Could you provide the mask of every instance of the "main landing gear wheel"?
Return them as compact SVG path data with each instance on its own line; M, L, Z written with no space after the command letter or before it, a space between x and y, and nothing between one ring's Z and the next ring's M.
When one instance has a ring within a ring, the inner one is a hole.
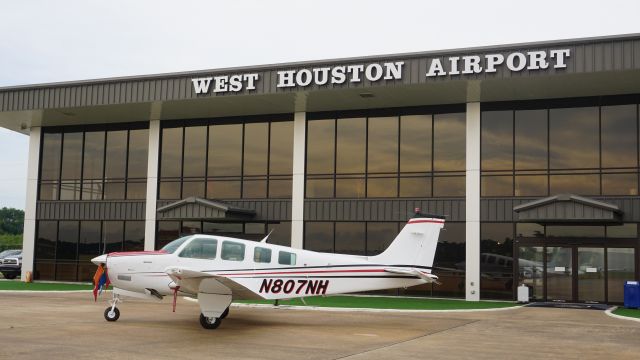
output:
M217 318L213 317L212 318L206 317L202 314L200 314L200 323L203 328L208 329L214 329L218 328L221 323L221 318Z
M107 321L112 322L116 321L119 319L120 313L118 308L112 308L111 306L106 308L104 312L104 316Z
M228 316L230 307L227 307L223 313L221 314L220 318L221 320L226 318Z

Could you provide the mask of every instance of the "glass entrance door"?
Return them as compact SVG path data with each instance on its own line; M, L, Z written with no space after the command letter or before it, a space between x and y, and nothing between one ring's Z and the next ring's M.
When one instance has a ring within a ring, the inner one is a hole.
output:
M571 247L547 247L546 256L547 254L546 266L547 274L546 278L547 292L547 299L550 301L573 301L573 256Z
M586 247L577 247L577 275L578 297L578 302L605 302L605 255L604 248Z

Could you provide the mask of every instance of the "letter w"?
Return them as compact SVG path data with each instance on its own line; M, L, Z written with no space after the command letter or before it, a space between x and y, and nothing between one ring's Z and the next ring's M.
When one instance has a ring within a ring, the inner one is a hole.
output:
M195 93L198 94L203 94L208 92L212 78L213 77L208 77L204 78L193 78L192 80L194 87Z

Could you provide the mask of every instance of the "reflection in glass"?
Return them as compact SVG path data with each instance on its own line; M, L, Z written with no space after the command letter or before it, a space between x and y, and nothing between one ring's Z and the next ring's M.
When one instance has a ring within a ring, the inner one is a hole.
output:
M595 174L588 175L586 174L582 174L578 175L554 175L550 176L550 190L551 194L555 194L570 193L582 195L598 195L600 192L599 176Z
M274 179L272 177L269 181L269 187L268 198L290 198L291 196L292 181L289 179Z
M513 223L481 223L480 258L480 267L481 275L480 284L481 290L480 295L485 298L494 298L511 299L513 295Z
M368 164L367 173L397 173L398 169L398 117L372 117L368 119Z
M546 226L546 233L547 237L562 237L566 238L570 237L579 238L603 238L605 235L605 230L604 226L573 226L556 225L552 226Z
M129 144L128 175L127 173L128 178L147 178L148 147L148 139L149 141L148 129L129 130Z
M103 169L105 145L105 132L89 132L85 133L84 155L83 166L83 180L88 180L103 179Z
M631 174L602 174L602 195L638 195L638 176L636 172Z
M180 177L182 172L182 152L183 128L166 128L162 130L161 168L161 177L165 178L168 177Z
M545 196L548 194L547 175L516 175L515 178L515 196Z
M538 238L540 239L545 237L545 231L544 226L538 224L532 223L516 223L516 236L520 238Z
M285 246L291 246L291 222L283 222L278 223L274 223L268 224L267 233L270 234L267 243Z
M547 157L548 153L547 142L547 136L548 132L547 125L547 109L543 110L524 110L515 112L515 169L520 170L543 169L547 169Z
M210 180L207 184L207 199L221 199L240 198L241 184L239 180L222 180L218 181L214 180Z
M366 142L366 118L345 118L337 120L337 140L336 173L345 174L356 174L365 172Z
M513 177L509 175L510 176L481 176L481 196L513 196Z
M266 198L267 192L267 180L243 180L243 198Z
M145 199L146 197L146 182L134 182L128 181L127 186L126 193L127 191L126 198L129 199Z
M253 123L251 124L245 124L244 157L244 175L267 175L268 145L268 123Z
M105 175L105 179L124 179L126 174L127 148L127 131L107 131L106 154Z
M335 222L335 252L342 254L365 255L366 238L365 229L365 222Z
M598 248L578 247L578 301L593 302L605 302L605 297L604 248Z
M459 297L464 297L465 281L465 261L466 255L465 241L466 237L465 232L466 223L460 223L446 222L444 228L440 233L434 261L434 267L448 268L452 270L445 270L439 269L433 273L438 276L441 284L433 284L431 294L436 296Z
M518 250L519 255L518 262L518 273L519 279L518 284L525 284L529 289L529 297L533 300L540 300L544 299L544 266L543 247L539 246L520 246Z
M289 175L292 173L293 153L293 122L289 121L284 122L272 122L270 132L271 137L269 154L270 158L269 164L270 168L269 175Z
M125 183L120 181L114 182L106 181L104 185L104 200L118 200L125 199Z
M60 200L80 200L81 190L81 180L71 180L69 181L62 181L60 185Z
M329 198L334 196L333 191L334 179L312 179L308 178L306 182L306 198Z
M124 246L124 251L137 251L144 250L145 226L145 221L125 221Z
M547 247L547 262L546 266L547 270L547 276L546 280L547 286L547 298L552 301L572 301L573 295L572 268L572 249L567 247Z
M388 248L388 247L398 234L398 223L392 222L368 222L366 225L366 255L371 256L379 254Z
M602 168L623 167L637 167L637 109L637 105L632 105L606 106L601 107L601 128Z
M48 182L44 183L44 182L40 184L39 194L40 192L39 199L40 200L58 200L58 182Z
M181 234L179 235L184 236L194 234L198 234L202 232L201 223L198 221L183 221L182 224L181 230Z
M81 178L83 134L81 131L76 133L65 133L64 135L62 159L62 167L61 180L73 180Z
M457 197L465 196L465 176L450 176L446 177L433 177L433 197L444 197L448 196Z
M334 233L333 222L305 222L304 227L305 238L304 239L304 249L321 252L334 253Z
M166 200L173 200L180 199L180 189L181 185L180 182L173 181L161 181L159 188L159 199Z
M402 116L400 122L401 126L400 143L400 172L424 172L431 171L432 119L432 115L417 115L413 116Z
M308 122L307 127L307 161L306 159L307 174L334 174L334 154L335 120L314 120Z
M214 125L209 127L209 137L208 176L240 176L242 171L242 144L243 124L231 124L229 125Z
M550 168L557 169L599 168L599 132L598 107L586 107L582 108L574 108L550 109L550 117L549 144ZM591 192L590 194L598 194Z
M624 303L624 286L626 280L635 279L635 248L608 248L607 251L608 288L608 302L620 303Z
M336 198L361 198L365 197L365 183L364 179L358 178L337 178L336 181Z
M41 167L41 180L58 180L60 172L60 165L62 141L62 133L44 133L43 135Z
M465 152L466 124L465 113L454 113L450 114L439 114L434 116L434 171L461 171L465 170Z
M37 260L50 259L55 259L56 246L58 233L57 226L57 221L38 221L37 238L35 246L35 257Z
M367 197L373 198L376 197L397 197L397 178L375 178L369 177L367 180Z
M59 226L58 241L56 249L56 260L77 260L77 253L79 230L79 221L60 221Z
M194 126L192 127L185 127L184 132L184 161L183 177L204 177L206 168L206 156L207 126Z
M92 258L101 254L100 248L101 230L101 221L82 221L80 224L80 232L78 249L80 261L90 261Z
M199 180L191 181L184 181L182 185L182 198L194 197L198 197L202 198L205 194L205 183L203 178Z
M482 112L481 125L481 170L511 170L513 167L513 111L488 111Z
M108 253L122 251L123 249L123 245L124 221L103 221L103 253Z
M180 221L157 221L157 230L156 243L155 245L156 249L160 249L170 242L179 238L180 236Z
M607 226L606 229L607 234L607 238L637 238L638 234L637 229L638 227L636 223L628 223L621 225Z
M400 177L400 197L431 197L431 177Z

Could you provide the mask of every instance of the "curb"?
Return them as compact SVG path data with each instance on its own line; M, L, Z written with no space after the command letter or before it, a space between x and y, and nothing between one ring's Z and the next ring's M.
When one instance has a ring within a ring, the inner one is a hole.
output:
M611 313L614 311L619 307L615 306L610 308L605 311L605 314L611 317L618 319L628 320L638 322L640 322L640 318L635 318L624 316L619 315Z

